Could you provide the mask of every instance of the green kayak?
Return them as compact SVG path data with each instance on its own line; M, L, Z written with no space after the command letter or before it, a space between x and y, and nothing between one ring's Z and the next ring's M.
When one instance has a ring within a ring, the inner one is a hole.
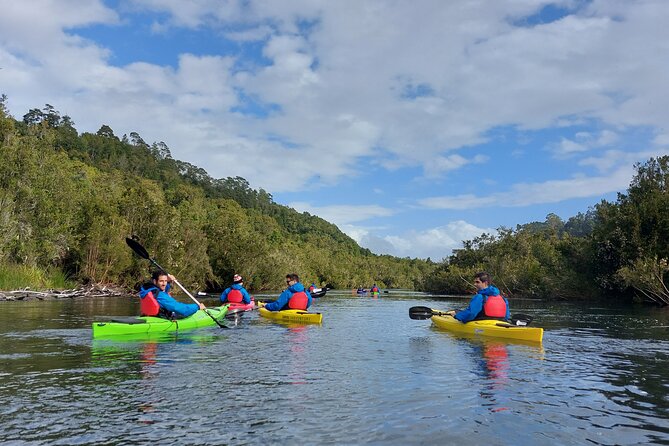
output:
M206 310L198 310L195 314L183 319L171 320L155 317L140 317L118 318L108 321L92 323L93 334L93 338L113 337L118 336L173 332L209 326L217 324L212 317L217 321L222 322L228 310L228 304L220 307L213 307Z

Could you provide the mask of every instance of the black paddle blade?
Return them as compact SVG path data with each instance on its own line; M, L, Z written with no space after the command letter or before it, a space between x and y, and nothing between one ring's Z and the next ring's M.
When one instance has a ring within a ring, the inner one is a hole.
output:
M432 309L428 307L420 306L414 306L409 309L409 316L411 319L422 320L428 319L432 317L434 313Z
M235 320L241 318L244 314L244 310L236 309L232 310L229 310L224 317L225 319L230 320Z
M511 316L511 324L520 326L524 326L528 325L532 322L533 318L532 316L524 314L515 314Z
M138 242L135 240L126 237L126 242L127 244L136 254L145 259L150 259L150 257L148 253L144 247Z

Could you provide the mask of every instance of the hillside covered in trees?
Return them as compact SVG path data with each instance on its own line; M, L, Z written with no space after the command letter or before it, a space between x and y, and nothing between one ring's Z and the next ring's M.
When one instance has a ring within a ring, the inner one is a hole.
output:
M204 169L172 158L169 147L161 142L148 144L135 132L117 138L110 126L104 125L95 133L79 134L69 116L63 116L51 105L28 111L20 121L9 115L6 108L6 97L2 96L0 105L0 265L24 265L45 270L57 270L79 283L104 283L132 286L148 276L148 262L138 259L125 244L125 237L134 235L159 262L189 287L200 289L217 289L228 284L234 272L243 274L250 288L256 291L281 288L286 272L296 272L307 282L343 288L376 282L384 287L415 288L434 267L431 261L375 255L323 219L277 204L265 190L253 190L244 178L213 179Z
M20 121L7 114L4 95L0 99L0 266L23 265L45 271L55 271L76 282L132 286L148 276L148 262L138 259L125 244L125 236L134 235L158 261L193 289L221 289L235 272L244 275L251 290L281 289L286 272L298 272L306 281L345 289L375 282L384 287L400 287L447 294L471 294L471 276L478 270L490 271L501 290L509 296L554 299L606 298L613 301L640 300L669 305L669 155L640 164L626 194L619 194L615 203L604 201L566 221L550 213L545 220L503 229L464 242L464 247L439 264L424 260L374 255L325 220L275 203L269 192L252 189L243 177L212 179L204 169L173 158L166 143L147 143L135 132L119 137L105 124L95 133L79 134L69 116L63 116L50 105L28 111Z

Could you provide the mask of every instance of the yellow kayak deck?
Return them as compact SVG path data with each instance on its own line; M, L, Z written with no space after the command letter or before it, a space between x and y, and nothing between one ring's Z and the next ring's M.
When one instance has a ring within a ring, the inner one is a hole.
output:
M493 320L477 320L463 323L449 315L439 316L431 316L432 323L439 328L458 333L472 334L476 335L519 340L534 342L542 342L543 334L543 328L512 325L501 321Z
M322 313L313 313L302 310L292 310L270 311L263 307L259 309L260 316L277 321L291 323L311 323L318 324L322 323Z

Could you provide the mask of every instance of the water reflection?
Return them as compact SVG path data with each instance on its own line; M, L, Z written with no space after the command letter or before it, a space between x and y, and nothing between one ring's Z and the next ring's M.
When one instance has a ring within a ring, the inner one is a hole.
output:
M424 297L383 295L384 299L362 299L328 294L317 306L327 317L321 326L286 326L248 313L240 325L228 331L213 327L155 338L92 340L90 323L103 315L132 313L135 300L4 305L0 315L0 443L15 444L180 444L447 444L669 444L669 337L662 314L645 309L605 310L591 306L534 303L526 305L545 329L544 346L504 340L459 336L433 328L430 322L407 319L406 308L415 305L458 307L457 301L430 304Z
M308 327L304 325L300 326L292 326L288 327L288 335L287 337L290 348L290 370L288 374L288 383L295 385L302 385L307 383L306 376L306 360L305 356L306 350L306 344L308 341Z

